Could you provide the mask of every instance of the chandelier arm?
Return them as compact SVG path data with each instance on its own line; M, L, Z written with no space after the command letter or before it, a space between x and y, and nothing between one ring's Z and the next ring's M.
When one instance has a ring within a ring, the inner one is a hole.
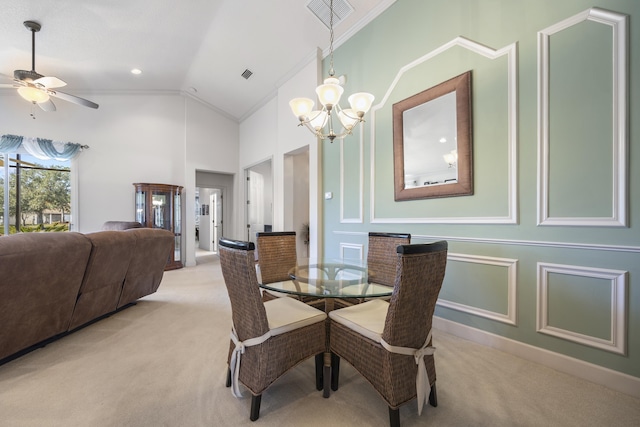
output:
M356 120L359 122L364 121L363 116L365 115L360 112L356 112L356 115L354 116L348 113L348 109L346 110L342 110L341 108L342 113L348 117L352 119Z
M311 122L321 115L325 110L324 108L321 110L317 110L317 114L313 117L308 117L307 115L307 119L303 121L305 121L305 123L309 123Z
M307 127L315 133L315 129L311 126L311 123L317 118L324 113L327 113L326 109L323 106L323 109L317 111L317 114L312 117L306 116L299 116L300 125L307 125ZM326 116L320 127L323 128L326 124L327 120Z

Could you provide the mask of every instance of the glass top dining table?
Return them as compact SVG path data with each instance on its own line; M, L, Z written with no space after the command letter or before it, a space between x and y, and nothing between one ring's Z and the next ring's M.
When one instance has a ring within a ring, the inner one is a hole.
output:
M368 283L368 274L365 260L356 259L300 259L295 267L290 269L289 275L292 280L265 284L259 284L262 288L278 292L301 296L314 296L322 298L373 298L390 296L393 291L392 287L372 283Z
M384 297L392 295L393 288L391 287L372 283L368 283L368 273L365 260L355 259L298 259L297 265L289 270L290 280L259 285L264 289L292 295L317 297L326 313L332 311L338 298L358 299ZM322 355L323 361L323 371L316 386L318 390L323 390L323 397L328 398L330 393L333 358L328 350Z

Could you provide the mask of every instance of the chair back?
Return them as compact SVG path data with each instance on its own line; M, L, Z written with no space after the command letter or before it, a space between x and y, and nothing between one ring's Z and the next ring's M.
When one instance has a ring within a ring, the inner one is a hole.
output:
M440 241L429 244L402 245L397 248L397 270L394 290L389 305L382 337L389 345L413 348L421 348L424 344L432 325L432 320L436 302L444 279L447 257L448 245L446 241Z
M256 233L256 237L258 257L258 264L260 269L261 279L261 283L265 284L270 283L290 280L289 272L291 268L295 267L297 262L296 243L296 232L292 231L286 232L260 232Z
M223 238L219 239L219 253L221 269L230 300L232 312L232 321L238 337L240 341L264 335L269 329L266 313L256 277L254 255L255 247L253 243Z
M369 282L372 282L389 286L394 286L396 275L396 256L397 258L396 248L400 245L406 245L410 244L411 235L402 233L393 233L369 232L367 259L367 265Z

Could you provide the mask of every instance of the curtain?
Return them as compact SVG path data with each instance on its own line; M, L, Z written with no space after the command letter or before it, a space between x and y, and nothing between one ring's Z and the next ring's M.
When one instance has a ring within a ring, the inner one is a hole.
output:
M0 138L0 153L16 152L20 148L24 148L28 153L37 158L44 160L54 159L61 161L66 161L72 159L78 155L82 149L89 147L75 143L63 142L40 138L34 138L12 135L2 135Z
M2 135L0 138L0 153L15 152L20 147L23 138L21 136L11 135Z

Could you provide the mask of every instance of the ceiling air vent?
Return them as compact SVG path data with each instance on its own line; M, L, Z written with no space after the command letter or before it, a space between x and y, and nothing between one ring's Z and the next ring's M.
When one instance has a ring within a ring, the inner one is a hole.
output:
M243 73L241 75L243 78L248 79L252 76L253 72L248 69L245 69Z
M328 28L330 28L330 0L310 0L307 5L307 8ZM347 17L347 16L353 12L353 7L345 0L334 0L333 7L334 11L333 22L334 27Z

